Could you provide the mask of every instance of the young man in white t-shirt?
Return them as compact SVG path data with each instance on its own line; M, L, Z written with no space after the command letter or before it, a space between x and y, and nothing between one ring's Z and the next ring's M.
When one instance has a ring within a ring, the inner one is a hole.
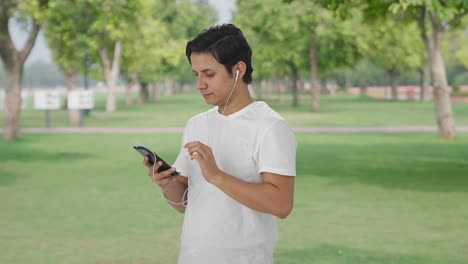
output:
M273 263L273 250L277 241L276 218L286 218L293 208L296 145L294 135L285 120L264 102L255 102L249 93L248 86L252 79L251 50L241 30L231 24L223 24L205 30L187 44L186 55L197 78L196 86L208 104L215 105L212 109L190 118L184 130L181 150L172 168L160 173L155 173L161 164L151 165L146 158L144 162L149 169L149 174L162 189L166 198L172 206L180 212L185 213L179 259L180 264L208 264L212 263L253 264ZM180 172L179 176L167 177L176 170Z

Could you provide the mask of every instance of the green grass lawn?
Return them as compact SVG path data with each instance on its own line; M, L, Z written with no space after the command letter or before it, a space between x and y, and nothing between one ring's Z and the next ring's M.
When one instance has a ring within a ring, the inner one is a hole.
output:
M468 263L468 134L462 134L454 141L445 141L430 133L398 133L394 134L297 134L298 147L295 209L288 219L279 221L280 240L275 253L276 263L381 263L424 264ZM175 263L177 257L182 216L165 203L158 190L147 177L139 155L130 147L136 143L144 144L153 148L169 161L173 161L179 149L180 134L138 135L25 135L18 142L0 142L0 263Z
M276 101L269 102L271 106L286 118L292 126L374 126L435 125L434 105L430 102L413 102L378 100L349 95L335 96L321 96L321 112L315 113L310 111L310 95L302 94L300 105L296 108L292 107L290 101L290 95L283 104ZM183 127L187 120L195 114L209 109L211 106L206 105L202 97L196 91L172 96L163 96L159 102L142 105L136 105L131 108L124 107L124 94L119 94L118 112L108 114L104 111L105 99L103 94L96 94L96 107L84 121L84 126L95 127L120 127L124 126L135 127ZM31 101L29 107L22 112L21 127L45 127L45 115L44 111L33 110ZM468 125L468 105L464 103L454 103L453 107L456 123L460 125ZM59 127L68 126L66 110L50 111L51 127Z

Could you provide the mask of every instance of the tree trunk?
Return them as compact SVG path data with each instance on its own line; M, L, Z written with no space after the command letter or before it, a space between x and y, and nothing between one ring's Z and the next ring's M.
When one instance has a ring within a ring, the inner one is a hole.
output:
M291 77L290 82L291 88L293 95L293 99L292 103L293 107L297 107L298 105L298 84L297 86L298 78L298 69L294 62L290 62L289 64L291 69Z
M180 82L176 81L174 81L174 88L175 94L181 93L179 92L182 90L182 86Z
M33 20L32 30L30 31L22 50L18 51L17 50L13 43L10 35L8 25L13 1L3 3L2 7L3 9L0 13L0 56L2 60L6 74L5 93L5 102L3 114L3 123L4 139L10 141L18 138L20 133L19 125L21 110L21 86L23 66L33 47L41 26L34 21Z
M171 79L166 79L164 82L164 95L169 96L173 95L174 94L173 89L174 91L174 81Z
M5 92L5 102L3 114L3 123L4 139L10 141L18 138L20 134L20 130L19 126L22 100L21 95L21 86L24 63L28 57L34 45L41 26L34 20L32 20L32 27L24 44L22 49L18 51L15 46L10 35L9 26L10 16L14 14L15 5L17 1L1 1L0 22L0 56L6 73ZM47 1L39 1L38 5L42 7L47 4Z
M260 83L260 87L257 97L258 95L258 100L262 100L263 96L263 95L267 89L267 81L266 79L262 79Z
M431 99L429 95L430 91L429 91L431 79L431 58L433 51L433 44L431 40L428 35L426 23L427 19L427 13L426 8L421 8L418 20L418 25L422 39L426 49L427 58L426 59L421 66L420 71L421 75L420 86L420 101L427 101Z
M398 99L398 84L399 76L397 73L390 71L389 73L388 71L389 79L391 87L392 100L397 101Z
M152 91L153 89L152 94L153 96L152 97L154 102L156 102L160 100L160 84L158 82L154 82L152 85Z
M267 101L271 101L272 100L273 86L274 84L272 79L270 79L272 78L268 79L267 83L267 87L266 87L267 89L266 94L267 92L266 99Z
M318 67L317 69L318 62L316 56L316 45L315 40L312 40L309 47L310 70L311 94L311 99L312 111L317 112L320 110L320 104L319 97L320 89L318 81L318 73L317 75Z
M277 98L278 102L282 103L282 91L285 89L281 86L283 85L283 80L279 76L275 76L273 80L274 85L273 90L273 94L279 95L279 98ZM272 97L272 100L274 100L274 97Z
M322 78L320 81L320 93L324 95L328 95L329 93L329 91L327 87L327 80L326 78Z
M125 98L125 104L127 108L129 108L133 106L133 88L136 84L138 81L138 73L135 72L130 78L127 77L126 93Z
M140 84L139 101L140 104L146 104L148 102L149 98L149 86L148 82L141 82Z
M125 101L125 105L127 108L131 108L133 105L133 95L132 91L133 85L132 83L128 83L126 87Z
M19 123L20 119L22 98L21 97L22 65L15 64L17 65L12 65L6 66L6 83L4 113L4 124L3 122L4 136L5 140L9 141L15 139L19 137Z
M348 69L346 69L345 72L345 91L348 91L349 88L351 88L352 84L351 71Z
M304 91L304 87L305 87L304 83L299 77L298 82L298 92L300 93Z
M430 68L428 64L422 65L419 70L420 74L420 101L425 102L425 101L429 101L431 99L430 92Z
M383 87L384 91L384 99L389 99L390 97L388 89L390 87L387 86L385 86Z
M77 71L73 71L71 72L66 72L65 74L67 91L69 92L77 89ZM68 109L68 122L70 126L79 126L80 124L80 110L78 109Z
M366 96L367 92L367 85L361 85L360 88L360 96L362 97Z
M336 79L332 79L330 82L330 84L328 90L330 95L332 96L336 96L337 92L338 94L339 92L340 87Z
M284 84L283 80L279 79L279 92L280 96L279 97L279 101L280 103L284 103L285 99L285 95L286 91L285 82Z
M114 47L114 54L112 64L110 61L105 48L100 48L99 51L101 58L103 62L106 81L106 84L108 89L108 93L106 105L106 112L115 112L117 107L117 101L115 88L120 69L120 64L122 48L122 44L121 40L117 40Z
M441 42L443 35L443 31L442 26L438 25L435 17L431 17L432 27L432 36L431 40L433 43L433 53L430 55L431 63L432 85L434 89L434 100L437 122L439 135L444 138L449 139L454 139L456 135L456 129L449 92L447 88L447 84L445 68L443 58L441 52Z

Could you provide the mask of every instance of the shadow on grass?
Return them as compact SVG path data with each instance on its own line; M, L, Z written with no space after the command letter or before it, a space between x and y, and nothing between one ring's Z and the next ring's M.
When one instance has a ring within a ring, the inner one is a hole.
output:
M405 143L369 144L365 145L353 144L319 144L303 143L298 150L298 156L302 155L308 157L307 159L298 159L297 167L299 178L302 173L333 179L336 184L344 184L361 183L379 186L383 188L435 192L468 192L468 144L445 144Z
M275 262L288 264L317 263L331 263L354 264L365 264L369 263L390 264L398 263L399 264L421 264L419 263L432 264L458 263L462 262L453 262L453 260L438 260L427 256L413 255L400 255L374 251L367 251L327 244L324 244L315 248L302 249L294 248L278 248L275 252Z
M43 162L47 163L60 162L76 162L79 160L95 158L93 157L97 156L89 153L76 152L74 151L59 150L56 152L52 152L26 146L16 142L4 144L0 147L0 186L12 184L19 178L26 177L34 174L34 170L29 174L18 172L17 168L24 166L33 167L30 163ZM36 165L34 169L41 170L40 165Z
M35 150L27 151L29 150L15 150L14 152L6 154L0 151L0 155L2 156L2 160L0 163L8 161L28 162L37 161L75 161L78 159L88 159L96 156L89 153L71 152L65 152L65 151L54 153Z

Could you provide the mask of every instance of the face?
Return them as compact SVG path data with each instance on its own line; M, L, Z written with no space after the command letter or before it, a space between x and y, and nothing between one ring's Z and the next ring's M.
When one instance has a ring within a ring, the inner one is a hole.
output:
M206 102L207 103L212 105L223 106L227 98L234 83L234 78L227 72L225 67L221 64L209 53L192 53L191 56L192 70L197 78L196 86L203 96Z

